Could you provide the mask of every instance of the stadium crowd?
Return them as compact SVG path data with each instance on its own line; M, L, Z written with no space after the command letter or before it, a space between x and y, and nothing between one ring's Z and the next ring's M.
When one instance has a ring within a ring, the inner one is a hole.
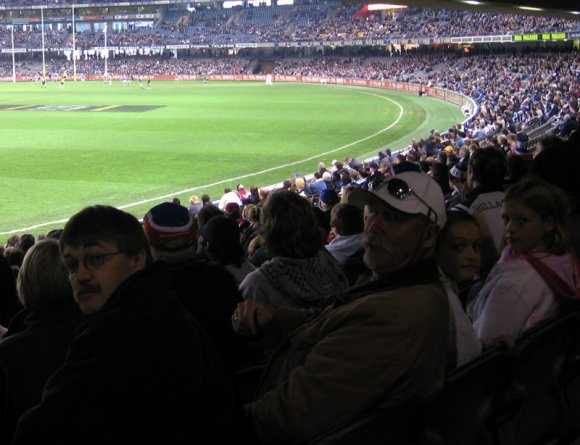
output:
M146 76L163 75L167 76L176 75L193 75L202 77L211 75L234 74L242 74L249 60L241 58L216 59L188 58L177 59L145 56L146 57L123 57L108 59L107 64L108 71L111 75L124 76ZM88 75L103 75L105 68L105 63L103 59L96 58L77 61L77 73ZM64 71L72 72L71 62L58 59L50 63L50 72L55 73L55 78Z
M466 55L460 52L439 50L430 52L412 51L390 57L319 57L287 58L277 60L273 70L274 75L329 77L380 80L390 80L443 88L460 93L474 100L479 108L479 113L463 126L464 131L481 139L489 134L496 135L503 129L515 134L534 125L549 122L561 127L566 119L574 120L575 98L578 94L578 75L580 68L576 52L551 53L475 54ZM157 75L194 75L200 78L207 78L212 75L247 73L252 60L243 56L211 59L196 57L171 58L160 56L141 56L129 57L119 56L107 60L108 71L111 75L124 77L145 77ZM78 75L103 75L105 67L104 59L95 57L75 62ZM72 62L61 59L49 60L47 71L56 80L64 70L72 74ZM17 66L19 74L37 75L43 68L36 62L19 62ZM0 75L7 77L12 76L12 65L4 61L0 66Z
M401 150L380 149L373 159L359 160L350 156L314 167L310 175L297 174L275 186L232 184L218 197L192 195L184 206L178 199L157 203L139 219L107 205L90 206L72 216L63 227L35 237L31 234L13 235L0 250L0 442L18 445L50 441L63 444L140 443L307 443L379 406L397 408L402 415L433 400L444 388L446 375L480 357L487 350L525 337L527 332L578 308L580 297L580 155L580 79L577 53L462 54L450 51L418 51L383 57L323 57L278 59L273 74L403 81L457 91L476 101L479 110L468 122L432 132ZM108 72L120 76L237 74L246 71L250 59L142 56L109 58ZM267 40L283 38L309 39L314 26L334 37L355 38L348 22L359 5L342 6L332 3L291 9L298 25L287 35L282 13ZM559 27L549 19L470 15L470 25L483 34ZM450 17L464 20L464 12L419 12L409 9L398 17L403 32L435 29ZM79 74L103 74L105 60L95 57L77 61ZM390 17L366 20L363 35L381 36ZM261 363L261 381L244 381L242 369ZM71 72L71 61L49 60L49 70L55 73ZM39 73L38 62L18 61L19 72ZM260 38L268 33L255 24L242 32ZM110 36L115 42L142 41L134 34ZM149 46L164 34L145 34ZM11 76L11 64L1 64L2 75ZM80 37L91 43L99 34ZM406 30L405 22L422 27Z
M141 220L109 206L91 206L72 216L64 227L38 237L28 234L8 238L0 257L0 324L0 396L3 400L0 437L16 444L35 443L41 436L70 444L159 440L170 434L174 443L186 443L195 438L207 443L288 443L309 441L381 404L393 407L420 406L441 392L445 375L509 338L513 342L541 323L576 310L580 297L580 237L578 126L566 139L551 136L530 154L502 148L499 140L469 138L457 127L412 144L408 152L381 151L372 161L361 161L349 156L327 167L321 162L311 176L296 175L273 187L227 187L218 201L192 195L185 207L176 199L153 206ZM264 372L260 382L246 378L242 370L259 363Z
M372 40L437 38L463 36L502 35L575 31L579 29L579 21L557 18L460 11L407 8L395 14L374 14L367 17L354 17L357 11L363 7L362 3L343 4L335 1L321 3L224 9L219 8L201 9L191 12L184 10L167 13L159 26L135 27L125 31L109 31L107 46L121 46L151 47L172 44L197 44L214 45L238 43L305 42L350 41L364 39ZM52 48L71 48L72 44L69 25L66 30L47 30L45 34L45 46ZM83 31L76 34L76 48L86 49L104 46L104 33L100 31ZM39 27L26 31L15 31L14 42L16 47L40 48L41 44ZM7 48L11 43L10 30L0 28L0 39Z

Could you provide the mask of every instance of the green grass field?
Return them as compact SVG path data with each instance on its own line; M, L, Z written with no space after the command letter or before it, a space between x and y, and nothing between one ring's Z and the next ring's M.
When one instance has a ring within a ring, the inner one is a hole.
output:
M12 233L41 233L64 225L64 220L85 206L99 203L121 207L141 218L152 205L177 196L185 203L191 194L209 193L212 199L219 199L225 187L235 187L237 183L260 186L277 183L299 172L306 174L314 172L319 161L328 162L350 155L363 159L386 147L397 149L407 145L413 137L425 137L432 128L445 129L462 119L461 110L436 99L380 90L341 86L275 83L271 88L261 83L191 82L153 82L150 90L140 89L136 83L128 88L117 82L110 86L97 82L68 82L63 90L52 83L43 91L37 83L0 84L0 234L4 240Z

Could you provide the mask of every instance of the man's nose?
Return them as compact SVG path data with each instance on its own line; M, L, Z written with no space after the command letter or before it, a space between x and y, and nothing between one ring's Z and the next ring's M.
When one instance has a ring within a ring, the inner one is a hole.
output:
M83 261L80 261L77 269L75 273L74 274L74 279L75 279L80 282L87 281L92 277L92 272L85 266Z

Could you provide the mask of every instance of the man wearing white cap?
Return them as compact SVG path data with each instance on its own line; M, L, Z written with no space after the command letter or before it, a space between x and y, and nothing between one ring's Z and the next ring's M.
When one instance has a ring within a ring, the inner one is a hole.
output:
M333 303L319 312L282 309L248 300L239 305L231 319L235 330L243 334L263 334L265 342L284 338L272 357L260 384L257 400L247 405L246 410L262 443L303 443L349 422L362 413L378 406L395 407L422 402L437 392L443 384L446 362L449 320L449 308L445 291L441 284L433 254L437 236L446 219L443 195L439 186L426 174L415 172L408 172L395 176L372 191L355 189L348 201L364 208L365 220L363 244L365 248L364 262L372 270L373 280L332 299Z

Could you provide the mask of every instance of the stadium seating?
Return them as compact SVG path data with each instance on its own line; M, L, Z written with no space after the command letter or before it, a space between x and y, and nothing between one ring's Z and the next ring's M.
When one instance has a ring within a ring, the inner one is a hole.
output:
M430 405L425 417L424 435L422 443L431 445L460 444L483 445L490 445L494 444L495 429L494 424L497 412L498 399L507 386L509 369L511 361L506 347L500 346L486 352L476 359L451 372L447 377L443 394Z
M562 380L566 358L569 352L567 339L572 325L579 320L574 316L568 316L545 322L529 330L516 343L510 383L500 403L504 409L504 418L500 415L497 420L499 443L505 445L548 443L557 443L568 435L569 421Z
M407 406L400 408L378 407L310 442L309 445L391 444L422 445L512 445L568 444L580 436L580 312L574 312L540 324L527 332L517 341L514 350L499 346L485 352L478 358L449 373L443 392L433 400L421 406Z
M534 148L537 143L545 137L553 132L554 126L554 122L556 121L556 117L552 115L546 122L539 125L533 127L528 131L526 133L529 139L525 147L530 151Z
M415 405L395 408L381 407L362 414L353 421L310 441L307 445L358 445L362 444L369 445L416 445L415 434L419 432L417 428L421 426L423 415L423 408Z
M564 366L562 378L562 382L570 421L568 437L575 438L580 437L580 315L576 315L569 327L568 338L568 352Z

